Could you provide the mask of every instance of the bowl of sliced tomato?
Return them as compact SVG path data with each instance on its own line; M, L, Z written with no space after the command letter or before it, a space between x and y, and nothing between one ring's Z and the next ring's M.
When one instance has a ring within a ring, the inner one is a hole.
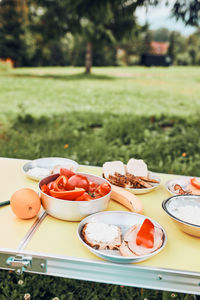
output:
M111 190L112 188L109 182L105 179L101 177L95 175L84 173L76 173L64 168L61 168L59 173L51 175L42 179L39 183L39 187L41 202L43 207L48 214L59 219L70 221L79 221L91 214L106 210L108 206L110 200Z

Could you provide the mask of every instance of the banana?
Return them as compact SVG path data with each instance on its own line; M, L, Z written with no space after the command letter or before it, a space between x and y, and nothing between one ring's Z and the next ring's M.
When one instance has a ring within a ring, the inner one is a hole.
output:
M130 211L135 212L141 214L143 214L143 205L140 199L135 195L131 192L123 188L114 185L110 185L112 186L111 197L111 199L121 204L129 209Z

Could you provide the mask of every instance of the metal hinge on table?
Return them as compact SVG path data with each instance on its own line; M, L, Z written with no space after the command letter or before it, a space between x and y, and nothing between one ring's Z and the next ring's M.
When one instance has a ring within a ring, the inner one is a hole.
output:
M46 271L46 260L45 260L41 258L36 258L29 256L21 255L17 255L15 256L11 256L7 257L6 261L6 265L7 265L9 269L15 270L16 273L20 275L21 274L25 271L41 273L45 273Z

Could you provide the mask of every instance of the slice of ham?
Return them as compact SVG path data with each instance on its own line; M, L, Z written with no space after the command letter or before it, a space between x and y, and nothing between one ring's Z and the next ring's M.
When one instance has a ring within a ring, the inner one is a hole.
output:
M163 242L163 232L160 228L156 227L154 229L154 245L152 248L148 248L136 244L136 240L137 234L140 229L141 225L139 224L137 224L133 226L125 233L124 240L127 244L129 248L134 254L138 256L145 255L149 254L155 251L161 247Z
M119 249L120 253L122 256L131 257L136 257L136 255L132 252L128 246L127 242L123 241Z
M200 195L200 189L198 189L191 184L190 183L187 187L187 190L190 191L191 194L196 195Z

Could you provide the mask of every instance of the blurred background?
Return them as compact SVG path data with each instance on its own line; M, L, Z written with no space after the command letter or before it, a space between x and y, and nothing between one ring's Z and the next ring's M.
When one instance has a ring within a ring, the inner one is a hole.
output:
M61 1L43 0L0 0L0 54L1 62L9 62L13 67L66 66L85 66L86 64L96 66L108 66L159 65L200 65L199 0L186 1L180 0L160 0L88 1L77 1L65 0Z

